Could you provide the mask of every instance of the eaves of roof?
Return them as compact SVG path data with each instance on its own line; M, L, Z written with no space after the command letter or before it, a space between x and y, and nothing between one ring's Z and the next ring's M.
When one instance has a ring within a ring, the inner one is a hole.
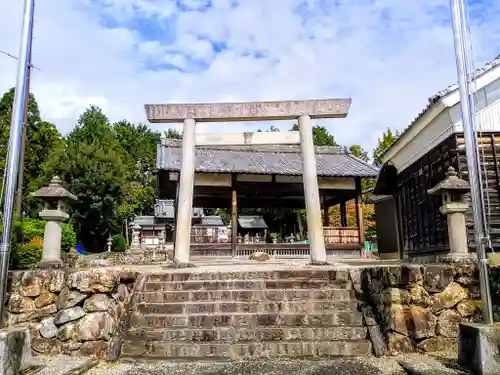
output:
M392 147L398 143L409 130L411 128L428 112L434 107L436 103L446 96L450 94L458 89L458 83L455 83L439 91L428 99L429 103L403 131L399 136L379 157L382 158ZM476 69L474 75L475 79L484 74L488 72L494 68L500 65L500 55L494 59L486 64L482 68Z

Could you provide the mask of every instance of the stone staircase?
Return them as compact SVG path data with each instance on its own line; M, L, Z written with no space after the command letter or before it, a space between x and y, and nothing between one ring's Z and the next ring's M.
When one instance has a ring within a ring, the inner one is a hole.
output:
M354 356L371 354L372 349L354 291L347 271L316 270L310 269L289 271L250 271L214 273L193 273L188 270L146 275L142 290L138 292L132 305L129 327L125 334L121 352L122 357L154 359L219 359L230 360L285 357L294 358L317 357Z

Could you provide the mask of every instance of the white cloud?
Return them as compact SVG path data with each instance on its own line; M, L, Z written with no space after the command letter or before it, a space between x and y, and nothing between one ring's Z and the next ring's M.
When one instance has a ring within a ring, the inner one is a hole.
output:
M342 144L360 143L370 151L383 130L388 127L404 129L426 104L428 97L455 80L452 33L448 20L449 0L411 1L387 0L281 0L277 1L251 0L211 0L188 0L83 0L65 1L37 1L33 63L44 72L34 71L32 86L45 118L54 122L64 132L70 130L82 109L91 104L103 106L112 121L125 118L135 121L144 121L143 103L154 102L297 99L336 97L352 97L353 104L348 119L322 121ZM472 6L476 59L478 65L500 53L500 3L491 0ZM0 2L0 49L17 54L22 16L22 1ZM0 55L0 91L14 86L16 62ZM230 124L223 126L203 124L203 131L254 129L267 125L245 124ZM155 125L151 128L161 129L169 126Z

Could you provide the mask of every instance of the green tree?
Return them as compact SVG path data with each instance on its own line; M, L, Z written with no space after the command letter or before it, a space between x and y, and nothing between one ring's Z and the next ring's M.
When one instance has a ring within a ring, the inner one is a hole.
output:
M182 139L182 133L174 129L170 128L166 131L165 130L165 135L167 139L178 139L178 140Z
M312 127L313 133L313 142L315 146L337 146L334 136L329 133L326 127L320 125L316 125ZM291 131L298 131L299 128L297 123L292 126Z
M378 139L378 143L376 147L373 152L373 161L375 166L381 166L381 162L380 158L383 153L388 149L389 149L399 136L398 132L395 133L395 135L389 127L383 134L381 138Z
M67 141L74 144L101 145L105 145L114 149L118 148L119 144L116 140L111 126L110 126L108 118L100 108L96 106L91 106L85 110L79 118L75 127L68 135Z
M273 125L272 125L268 128L269 129L264 131L266 132L280 132L280 129ZM258 128L257 132L263 132L263 130L259 129Z
M38 215L39 202L33 200L30 193L34 191L40 187L43 179L45 165L52 155L54 151L62 145L61 135L53 123L42 121L37 103L35 97L31 93L28 103L28 114L26 126L26 134L23 189L23 211L27 212L29 216ZM15 90L11 89L3 95L0 101L0 168L4 171L6 159L7 149L10 133L10 126Z
M113 127L116 139L122 150L124 166L125 166L127 183L124 187L124 194L123 201L119 208L117 213L120 220L129 220L133 215L140 214L153 214L155 198L157 194L156 189L156 179L155 175L156 167L156 155L157 145L160 140L160 133L153 131L143 124L134 125L126 121L121 121L114 124ZM177 136L174 132L170 136Z
M349 152L350 150L351 154L360 159L366 162L370 162L369 161L368 151L367 153L360 145L354 144L356 145L351 145L349 148Z
M72 217L78 241L82 243L89 252L100 252L105 250L108 237L112 234L120 232L121 224L117 217L117 211L123 199L123 192L126 185L126 169L123 162L124 156L106 117L98 107L91 107L81 115L75 128L67 138L65 147L58 152L47 166L47 177L57 174L68 185L68 189L78 197L78 201L73 206L73 213Z

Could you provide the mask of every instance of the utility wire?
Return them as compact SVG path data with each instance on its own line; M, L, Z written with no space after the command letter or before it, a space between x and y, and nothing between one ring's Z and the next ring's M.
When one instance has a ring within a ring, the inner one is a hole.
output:
M17 60L19 59L15 56L5 51L0 49L0 54L2 54L11 58L15 60ZM42 70L34 65L30 63L29 65L30 67L39 71L42 72Z

